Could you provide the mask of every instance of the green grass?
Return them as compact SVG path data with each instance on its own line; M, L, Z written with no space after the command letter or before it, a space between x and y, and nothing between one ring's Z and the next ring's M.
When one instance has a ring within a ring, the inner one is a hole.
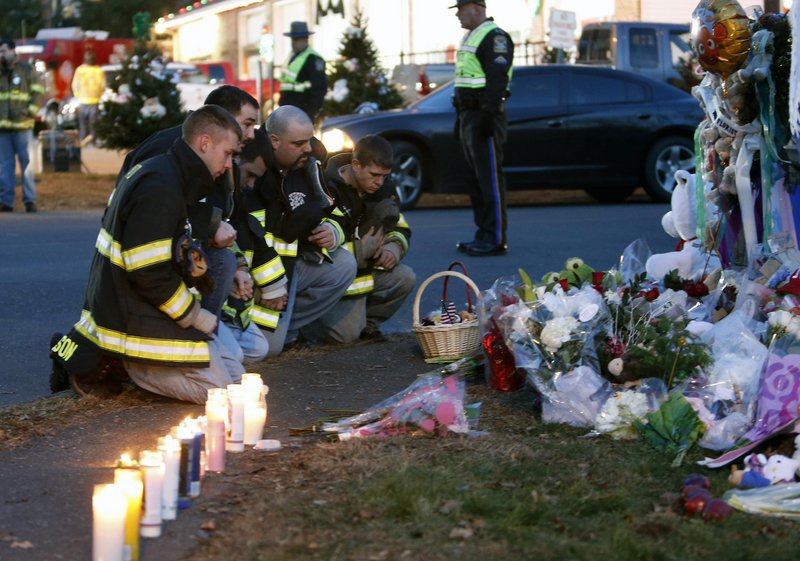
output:
M194 559L215 559L224 551L226 561L321 559L350 560L404 559L485 561L496 559L525 560L710 560L797 559L799 540L797 523L736 512L726 522L714 523L681 515L678 497L683 478L693 470L711 476L715 497L729 488L726 471L705 471L691 464L702 456L695 450L682 468L670 468L670 460L641 442L583 438L586 430L539 423L523 397L495 396L483 387L469 389L484 401L484 427L490 436L475 438L418 439L409 437L322 444L286 457L264 475L267 488L251 492L252 503L243 503L244 512L219 527L224 527ZM245 545L234 536L258 536Z

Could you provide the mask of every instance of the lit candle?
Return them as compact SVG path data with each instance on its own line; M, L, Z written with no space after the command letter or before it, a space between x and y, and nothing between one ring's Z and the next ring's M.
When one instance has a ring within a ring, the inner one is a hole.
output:
M158 449L162 452L164 460L164 477L162 489L162 513L161 515L163 520L174 520L177 516L177 507L179 480L180 452L181 452L180 441L174 438L170 434L158 439Z
M162 451L145 450L140 453L140 468L143 474L144 486L144 511L141 521L140 536L153 538L161 536L163 482L165 471Z
M93 548L92 561L123 561L123 557L125 533L125 520L127 508L127 499L121 488L113 484L95 485L92 501L93 509Z
M114 484L122 490L127 500L127 510L125 520L124 545L123 561L139 561L139 534L143 489L142 474L136 461L131 459L129 455L123 453L114 472Z
M208 393L208 399L205 406L206 418L206 470L213 472L225 472L225 460L226 434L225 423L228 416L228 410L227 389L211 389Z
M190 490L191 482L191 468L193 460L192 455L194 443L194 434L184 425L172 428L172 435L179 440L180 444L179 478L178 491L178 508L183 509L188 508L191 504Z
M254 445L257 441L262 439L263 431L267 416L267 407L264 399L258 399L257 401L247 400L245 407L245 418L244 445Z
M260 399L262 396L262 391L264 386L262 376L257 373L244 373L240 383L247 397L254 399Z
M240 452L244 451L244 413L245 397L241 384L230 384L227 386L229 405L229 424L226 445L226 450L230 452Z

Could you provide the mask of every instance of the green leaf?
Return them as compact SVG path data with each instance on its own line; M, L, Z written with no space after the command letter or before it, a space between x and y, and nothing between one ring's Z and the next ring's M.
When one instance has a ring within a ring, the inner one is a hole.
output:
M637 431L641 434L645 441L656 449L674 456L675 460L672 464L677 467L682 461L686 453L702 435L706 428L695 411L683 395L676 391L671 393L668 398L657 411L652 412L646 416L647 423L636 423Z

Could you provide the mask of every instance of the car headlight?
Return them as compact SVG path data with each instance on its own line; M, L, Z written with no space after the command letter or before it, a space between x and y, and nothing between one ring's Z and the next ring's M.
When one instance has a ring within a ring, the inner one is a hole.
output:
M343 130L334 128L323 132L321 136L321 140L328 152L333 153L352 150L354 146L354 142Z

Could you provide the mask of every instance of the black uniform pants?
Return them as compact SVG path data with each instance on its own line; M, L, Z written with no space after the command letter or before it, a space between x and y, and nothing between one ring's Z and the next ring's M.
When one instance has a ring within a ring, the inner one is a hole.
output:
M477 228L474 240L495 244L506 244L507 217L506 212L506 191L505 178L502 171L503 148L507 135L507 122L505 113L495 114L493 135L489 137L480 134L478 127L481 111L477 110L464 110L459 113L459 133L463 151L468 164L475 174L475 179L470 181L469 192L473 209L474 221Z

